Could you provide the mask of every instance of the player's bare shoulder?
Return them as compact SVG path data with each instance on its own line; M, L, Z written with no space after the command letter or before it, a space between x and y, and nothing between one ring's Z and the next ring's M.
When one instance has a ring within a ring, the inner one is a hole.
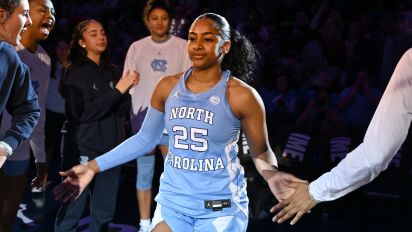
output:
M160 97L158 98L162 100L162 102L165 102L168 97L170 93L178 82L181 77L182 77L183 73L177 73L177 74L165 76L161 78L160 78L154 91L154 95L152 96Z
M260 98L255 89L243 81L235 77L230 77L228 83L227 94L228 100L233 112L240 118L243 114L246 105L254 105L260 101Z
M229 101L231 97L234 97L240 100L242 99L246 100L255 95L256 91L255 89L243 81L235 77L231 76L229 79L228 84L228 89Z
M168 75L161 78L160 79L158 83L158 87L169 89L171 90L177 83L181 77L182 77L183 73L179 73L172 75Z

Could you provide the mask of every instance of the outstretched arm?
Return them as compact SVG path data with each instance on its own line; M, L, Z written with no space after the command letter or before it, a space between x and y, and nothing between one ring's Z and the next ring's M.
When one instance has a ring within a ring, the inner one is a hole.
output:
M110 151L102 155L91 161L86 165L80 164L65 172L60 173L63 177L67 177L61 184L54 189L55 199L62 199L66 201L73 197L77 198L84 189L91 181L96 173L115 167L128 162L138 157L146 154L152 150L160 140L164 126L164 113L157 110L149 106L149 109L141 129L137 134L131 137Z
M258 171L267 182L272 192L279 201L282 201L290 196L295 191L294 184L296 182L308 184L307 182L299 179L287 173L281 172L277 169L277 160L269 144L267 133L265 117L263 102L260 97L254 89L244 84L232 86L229 96L233 96L229 101L234 113L240 118L243 129L250 148L252 158ZM246 105L249 107L244 107Z
M63 182L54 189L55 199L64 201L77 198L85 188L91 181L96 173L100 172L125 163L138 157L146 154L156 146L160 140L165 127L164 114L164 103L170 91L175 83L176 83L177 75L169 78L161 79L153 93L151 101L151 105L147 113L141 129L137 134L131 137L110 151L87 163L87 165L81 164L76 166L65 172L60 173L62 176L67 177Z
M394 72L367 130L363 143L351 152L334 168L329 172L326 173L310 184L309 188L305 187L299 188L296 192L290 199L275 206L272 210L276 210L283 209L274 217L274 221L282 222L296 215L291 223L296 223L302 215L315 205L314 201L330 201L339 198L363 185L368 183L378 176L381 171L385 170L392 159L396 154L406 138L412 118L412 75L412 50L410 49L404 54L396 67Z

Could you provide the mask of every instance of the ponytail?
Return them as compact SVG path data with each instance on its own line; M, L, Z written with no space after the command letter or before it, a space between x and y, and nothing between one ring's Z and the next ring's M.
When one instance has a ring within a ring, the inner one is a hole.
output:
M254 72L257 66L257 62L259 58L259 54L252 44L246 37L242 35L236 30L232 29L230 33L230 37L231 45L230 51L224 57L222 63L222 69L226 70L227 69L231 71L232 75L246 82L253 78Z

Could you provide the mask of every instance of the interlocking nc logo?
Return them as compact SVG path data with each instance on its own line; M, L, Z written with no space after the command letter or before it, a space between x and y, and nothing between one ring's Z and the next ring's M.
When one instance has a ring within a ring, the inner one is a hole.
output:
M167 68L166 65L167 67L167 61L165 60L154 59L151 63L151 67L153 71L158 72L166 72Z

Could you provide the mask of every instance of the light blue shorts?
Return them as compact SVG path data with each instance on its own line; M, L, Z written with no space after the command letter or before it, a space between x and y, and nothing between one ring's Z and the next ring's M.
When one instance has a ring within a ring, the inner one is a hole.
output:
M20 176L24 174L29 165L29 159L25 160L19 161L8 160L7 159L1 168L2 173L3 172L5 176Z
M162 206L159 204L157 204L150 230L153 230L155 226L159 223L163 221L167 224L172 231L191 231L214 232L244 232L247 230L248 222L248 218L241 210L235 215L219 217L205 218L195 218L187 216L176 211L170 208Z

